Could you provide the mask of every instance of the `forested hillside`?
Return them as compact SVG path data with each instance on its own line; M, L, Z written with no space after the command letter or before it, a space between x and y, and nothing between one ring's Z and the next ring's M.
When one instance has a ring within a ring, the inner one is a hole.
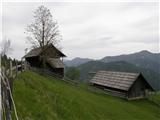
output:
M144 50L142 51L131 54L129 54L114 56L107 56L101 59L97 60L98 61L108 63L110 62L123 61L130 63L138 67L145 68L153 71L160 74L160 53L152 53L148 51ZM65 61L66 66L78 66L86 63L90 61L95 61L95 60L84 58L86 59L82 58L75 58L75 59L68 61L70 60Z
M144 68L149 69L155 72L160 73L160 53L152 53L148 51L144 50L145 51L141 51L136 53L126 55L112 56L113 57L109 56L105 57L102 59L100 61L108 63L108 62L123 61L124 61L134 64L135 66Z
M81 65L77 67L80 71L80 79L85 82L89 81L93 76L94 75L89 73L91 72L95 72L99 70L107 70L116 71L133 72L141 72L149 83L157 90L160 90L160 74L157 73L149 69L145 69L145 68L138 67L130 63L123 61L111 62L107 63L96 61L92 61Z
M152 53L146 50L145 50L131 54L122 55L114 56L107 56L101 59L100 59L96 61L108 63L111 62L124 61L132 64L138 67L139 67L151 70L155 72L160 74L160 53ZM95 61L95 60L84 58L76 58L72 60L68 60L64 61L67 67L68 66L78 66L86 63L90 61Z

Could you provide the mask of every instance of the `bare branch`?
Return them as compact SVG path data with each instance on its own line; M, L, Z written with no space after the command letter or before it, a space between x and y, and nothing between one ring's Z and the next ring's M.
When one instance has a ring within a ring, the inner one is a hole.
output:
M52 16L49 9L45 7L43 5L39 7L38 8L34 13L34 22L27 26L27 30L26 28L27 34L27 39L32 45L32 47L42 47L51 43L54 45L57 45L59 41L58 39L59 39L60 34L58 29L58 25L56 21L53 21Z
M11 45L11 40L6 38L4 38L1 43L1 54L2 56L5 55L9 54L11 51L12 50Z

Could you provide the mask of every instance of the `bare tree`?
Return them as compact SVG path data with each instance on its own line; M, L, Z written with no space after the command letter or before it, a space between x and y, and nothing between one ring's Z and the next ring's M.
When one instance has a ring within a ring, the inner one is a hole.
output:
M1 45L1 55L3 56L8 54L11 50L11 40L6 38L6 37L2 40Z
M0 59L1 63L0 64L7 68L9 66L8 59L7 55L11 52L12 48L11 50L11 40L6 38L6 36L2 41L0 45L1 49L0 54L1 61Z
M43 6L38 7L34 13L34 22L27 26L27 30L26 28L27 34L27 40L31 43L33 48L39 47L43 47L42 48L47 45L51 43L56 46L58 46L58 43L60 39L60 33L59 35L58 25L56 21L52 19L52 16L50 10L42 5Z
M43 6L37 7L39 8L35 10L34 15L34 22L27 26L27 29L26 29L28 36L27 35L27 40L31 43L33 48L41 47L42 51L46 50L45 49L45 46L47 46L52 43L54 46L58 47L58 43L61 37L59 33L58 26L57 22L56 21L52 19L52 17L51 13L49 9L42 5ZM44 55L41 55L41 58L43 63L43 67L45 67L45 63L46 59L45 53Z

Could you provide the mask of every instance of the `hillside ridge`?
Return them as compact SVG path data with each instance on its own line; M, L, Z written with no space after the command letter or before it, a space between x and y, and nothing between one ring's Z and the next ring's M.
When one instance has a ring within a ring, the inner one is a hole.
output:
M103 59L96 60L84 58L78 58L71 60L64 61L65 65L70 67L72 66L76 67L80 65L84 64L91 61L98 61L107 63L112 62L121 61L125 61L129 63L131 63L138 67L149 69L160 74L160 53L153 53L146 50L144 50L142 51L130 54L125 54L114 56L108 56L101 58Z

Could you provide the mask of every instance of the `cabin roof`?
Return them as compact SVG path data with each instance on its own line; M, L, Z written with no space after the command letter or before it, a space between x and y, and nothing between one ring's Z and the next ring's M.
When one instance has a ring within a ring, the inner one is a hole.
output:
M47 58L47 61L50 66L54 68L64 68L64 64L63 63L60 59L54 58Z
M135 73L123 72L107 71L98 71L94 77L92 78L90 82L93 83L100 85L109 87L122 90L126 91L130 90L129 89L132 85L137 79L140 74L141 73Z
M25 58L39 56L42 52L42 48L40 47L36 48L35 48L28 52L24 57ZM64 54L52 44L51 44L47 46L45 46L45 50L46 49L50 47L53 48L52 51L53 49L62 57L66 57L66 55Z

